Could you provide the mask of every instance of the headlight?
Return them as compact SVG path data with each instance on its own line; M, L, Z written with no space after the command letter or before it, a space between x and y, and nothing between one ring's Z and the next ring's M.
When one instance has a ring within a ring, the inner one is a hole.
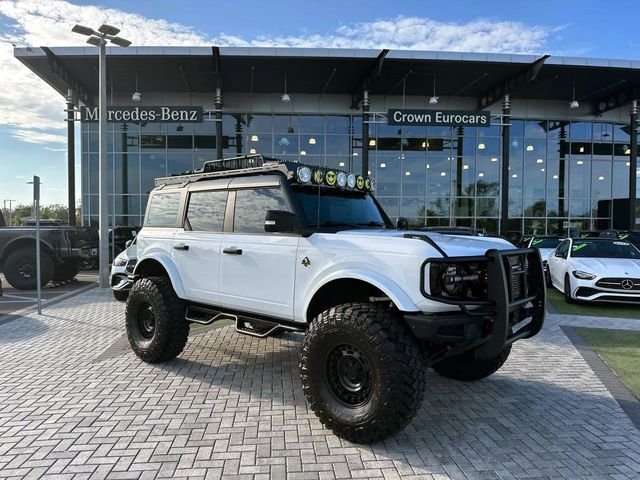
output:
M432 263L430 267L430 295L459 300L465 299L472 300L485 300L487 297L487 278L486 265L477 263L470 263L460 264Z
M575 278L586 280L591 280L597 277L596 276L596 275L586 272L578 270L576 270L572 272L572 273Z
M347 181L347 177L346 173L342 172L339 172L337 175L337 182L338 186L342 188L346 186Z
M118 257L117 256L113 263L114 266L121 267L126 265L127 263L127 261L125 259Z
M347 177L347 186L350 188L354 188L356 185L356 178L354 174L349 174Z
M302 183L309 183L311 180L312 175L311 170L309 167L304 166L297 168L297 176L298 180Z

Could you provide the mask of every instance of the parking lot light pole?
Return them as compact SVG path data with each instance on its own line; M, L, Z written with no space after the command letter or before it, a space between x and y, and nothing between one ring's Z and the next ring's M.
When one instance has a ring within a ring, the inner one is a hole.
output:
M76 24L71 30L76 33L88 36L87 43L99 47L99 284L101 288L108 288L109 268L108 229L108 212L106 158L107 95L106 74L106 47L107 41L122 47L127 47L131 45L130 41L117 36L120 30L110 25L104 24L96 30L85 26Z
M12 226L12 203L16 201L17 200L9 199L5 199L4 202L4 209L7 210L7 202L9 203L8 214L8 226Z

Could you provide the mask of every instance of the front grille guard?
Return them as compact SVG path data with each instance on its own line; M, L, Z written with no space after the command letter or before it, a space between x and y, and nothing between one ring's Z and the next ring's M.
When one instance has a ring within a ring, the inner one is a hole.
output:
M431 258L425 260L421 266L421 277L420 291L425 298L440 302L459 306L461 310L471 316L480 316L489 317L494 321L491 335L476 351L476 358L491 358L499 354L505 346L521 339L532 337L540 331L544 322L545 314L545 298L546 294L542 262L538 249L488 250L484 256ZM425 280L427 271L432 263L456 264L463 263L487 263L487 300L455 299L432 295L426 292ZM512 333L512 327L529 318L531 320ZM477 306L477 309L469 310L470 306Z

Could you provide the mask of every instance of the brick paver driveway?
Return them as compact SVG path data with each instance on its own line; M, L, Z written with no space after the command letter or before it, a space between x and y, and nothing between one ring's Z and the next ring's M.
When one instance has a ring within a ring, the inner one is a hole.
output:
M159 366L144 365L123 345L123 305L113 301L109 293L95 289L48 309L42 317L31 315L0 325L0 477L105 478L360 478L467 478L471 479L514 478L640 478L640 434L558 327L559 317L552 317L539 337L518 343L504 368L490 379L469 385L429 374L425 403L408 429L382 443L361 447L341 440L325 429L308 410L303 397L297 369L301 335L289 333L276 338L257 339L237 334L231 327L194 331L186 350L178 360Z

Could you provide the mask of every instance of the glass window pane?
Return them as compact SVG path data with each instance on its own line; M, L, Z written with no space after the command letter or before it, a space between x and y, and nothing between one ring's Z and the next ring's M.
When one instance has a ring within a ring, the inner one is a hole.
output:
M169 153L167 156L168 172L167 170L168 175L182 173L193 170L193 157L192 153L185 154L177 153Z
M303 115L299 117L300 119L300 133L308 133L325 134L325 116L307 115Z
M293 154L297 155L300 153L299 142L299 135L279 134L274 136L274 152L276 155L289 154ZM262 153L259 150L258 153Z
M204 192L193 192L190 196L185 224L185 228L189 228L194 231L207 231L220 232L223 230L224 216L226 205L227 191L206 191Z
M279 188L263 188L259 189L248 189L238 190L236 196L234 227L234 232L247 233L265 233L265 218L267 210L284 210L289 211L287 204Z
M249 132L265 133L272 133L272 125L273 121L271 115L257 115L249 114L247 118L248 125L247 126Z
M149 206L149 210L145 226L176 226L178 219L178 207L179 207L181 192L159 192L152 195Z
M167 176L166 165L166 154L146 154L146 153L141 156L142 187L141 189L142 193L149 193L155 186L154 179Z
M531 121L524 121L524 137L528 139L539 138L546 138L547 122L544 120L535 120Z
M592 122L572 122L570 129L570 138L573 140L592 140Z
M273 125L273 134L296 134L300 133L299 121L299 117L296 115L276 115L272 117Z
M346 135L350 133L351 120L351 116L326 116L326 134L339 134Z
M401 177L402 187L402 195L405 197L409 197L413 196L418 197L424 197L426 192L426 159L424 155L407 153L402 163L402 173Z

